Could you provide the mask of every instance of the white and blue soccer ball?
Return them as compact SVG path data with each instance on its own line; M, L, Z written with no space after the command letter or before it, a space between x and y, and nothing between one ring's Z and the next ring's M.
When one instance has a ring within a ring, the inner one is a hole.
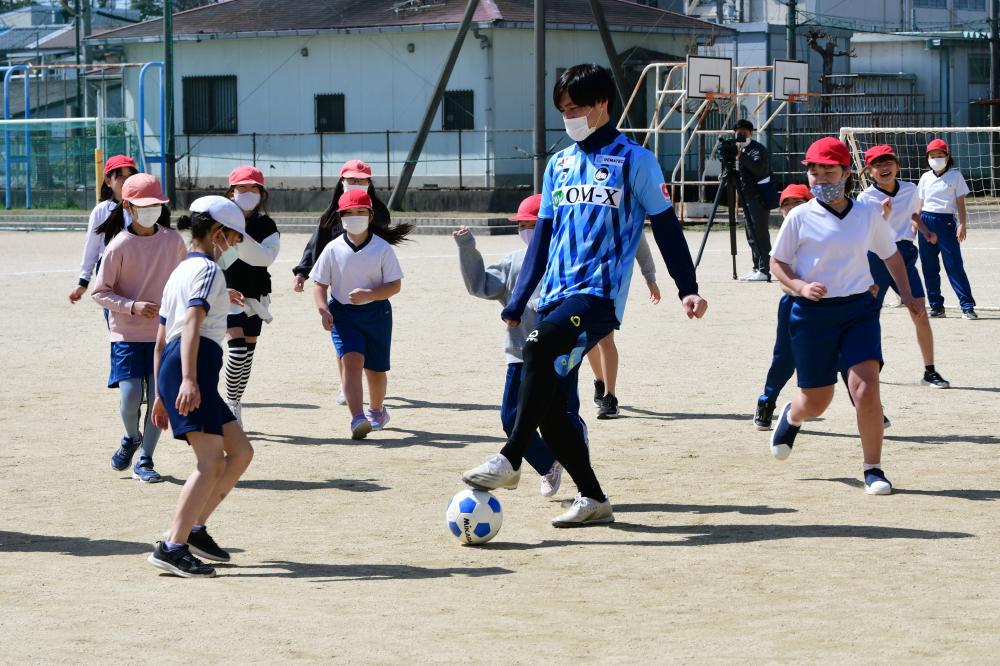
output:
M446 522L450 532L463 545L473 545L485 543L492 539L501 529L503 513L500 503L490 492L469 488L458 493L451 499L446 512Z

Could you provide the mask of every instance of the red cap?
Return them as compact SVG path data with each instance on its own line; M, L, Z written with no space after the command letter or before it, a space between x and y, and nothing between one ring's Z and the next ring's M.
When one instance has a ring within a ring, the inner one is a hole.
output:
M120 154L109 157L104 166L104 174L106 175L120 168L126 167L134 169L137 169L135 161L130 156Z
M807 185L802 184L790 184L780 193L779 205L787 199L798 199L809 200L813 198L813 197Z
M353 208L365 207L372 210L372 202L368 193L363 190L352 190L343 194L338 201L338 212Z
M865 153L865 166L870 165L875 160L879 158L889 156L899 161L892 147L888 145L878 145L868 149Z
M165 197L159 182L152 174L139 173L131 176L124 181L122 188L122 199L135 206L142 207L158 204L166 204L170 201Z
M524 199L519 205L517 214L509 218L510 221L537 221L542 197L539 193Z
M262 171L254 166L244 165L235 168L229 175L229 186L244 185L257 185L264 188L264 177Z
M927 146L926 151L928 153L935 150L941 150L950 153L948 143L941 139L937 138L932 140Z
M361 160L350 160L342 166L340 173L340 178L348 178L371 179L372 175L372 169L368 164Z
M812 143L806 153L805 158L802 163L807 164L838 165L849 167L851 162L849 150L845 144L839 140L833 137L824 137Z

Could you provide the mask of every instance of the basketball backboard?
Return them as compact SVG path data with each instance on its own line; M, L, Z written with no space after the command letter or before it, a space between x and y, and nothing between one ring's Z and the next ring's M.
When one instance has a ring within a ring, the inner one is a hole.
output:
M801 96L809 92L808 87L809 68L807 62L775 59L773 63L773 99L777 101L785 101L792 100L797 96Z
M686 69L686 83L687 97L695 99L705 99L712 93L732 94L732 62L731 58L696 56L688 55Z

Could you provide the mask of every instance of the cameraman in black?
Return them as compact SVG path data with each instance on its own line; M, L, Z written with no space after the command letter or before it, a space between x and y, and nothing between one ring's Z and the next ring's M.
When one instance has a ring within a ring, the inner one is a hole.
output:
M739 148L737 163L737 173L744 199L744 215L748 218L745 225L748 242L751 250L754 267L753 272L739 279L746 281L770 281L770 270L769 265L771 246L768 225L770 209L776 206L776 190L770 180L771 175L768 151L763 145L752 139L754 128L752 123L746 119L739 119L734 126L735 139Z

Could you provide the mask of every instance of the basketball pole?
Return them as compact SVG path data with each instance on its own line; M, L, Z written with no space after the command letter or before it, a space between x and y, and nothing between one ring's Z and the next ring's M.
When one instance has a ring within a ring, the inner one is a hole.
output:
M544 0L534 0L534 27L535 61L534 100L535 108L534 127L533 170L533 193L540 193L542 189L544 172L546 167L547 158L546 151L545 112L546 108L545 95L545 29L544 20L545 4Z

